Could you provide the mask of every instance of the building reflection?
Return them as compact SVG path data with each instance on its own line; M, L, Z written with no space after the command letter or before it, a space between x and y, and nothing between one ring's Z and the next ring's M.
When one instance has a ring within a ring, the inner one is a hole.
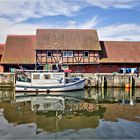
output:
M106 110L103 116L103 119L107 121L118 121L119 118L124 119L131 121L140 122L140 89L138 88L127 89L115 88L111 88L105 89L99 88L101 89L94 89L90 91L90 93L87 91L85 91L85 97L90 99L94 98L93 99L97 101L97 103L101 105L106 108ZM91 96L88 96L89 95Z
M118 118L124 119L132 121L140 122L139 115L140 117L140 109L139 111L140 105L139 101L140 95L140 89L127 90L115 88L115 89L110 88L108 89L92 89L78 92L68 93L53 93L49 94L39 93L16 93L12 91L1 90L0 99L0 108L4 110L4 115L5 119L7 119L9 123L13 123L15 125L26 124L34 122L38 128L48 132L61 131L68 129L96 128L99 126L99 120L102 119L108 121L118 121Z

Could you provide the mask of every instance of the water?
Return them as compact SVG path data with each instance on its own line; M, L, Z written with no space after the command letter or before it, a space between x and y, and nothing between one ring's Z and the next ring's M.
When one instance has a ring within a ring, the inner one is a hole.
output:
M0 90L0 139L135 139L140 139L140 132L139 134L140 126L140 89L115 89L111 88L109 89L87 89L83 91L68 92L58 93L52 93L48 94L44 93L16 93L11 90Z

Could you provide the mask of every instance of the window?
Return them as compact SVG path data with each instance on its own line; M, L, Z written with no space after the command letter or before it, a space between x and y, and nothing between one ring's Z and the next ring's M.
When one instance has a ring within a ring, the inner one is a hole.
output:
M40 79L40 75L38 74L34 74L33 77L34 80L39 80Z
M73 57L73 51L68 51L68 57Z
M84 51L84 57L89 57L89 52L88 51Z
M52 52L51 51L47 51L47 57L51 57L52 56Z
M51 107L51 103L44 103L43 106L44 108L48 108Z
M58 70L57 66L55 65L57 64L53 64L52 66L52 70Z
M67 51L63 51L63 57L67 57Z
M43 77L43 79L51 79L51 75L49 74L44 74Z
M63 57L73 57L73 51L63 51Z

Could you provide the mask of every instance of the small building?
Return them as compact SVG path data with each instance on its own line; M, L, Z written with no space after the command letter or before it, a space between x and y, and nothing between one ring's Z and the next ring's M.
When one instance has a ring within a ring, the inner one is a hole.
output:
M1 61L1 63L4 67L4 71L10 71L11 68L18 68L18 69L22 67L26 69L30 69L34 68L36 63L35 51L35 36L31 35L8 35L7 38L5 45L5 49L4 49Z
M121 72L119 71L123 68L131 68L135 69L135 68L139 69L140 65L140 42L121 41L120 41L100 41L101 48L102 50L100 55L100 59L99 72L101 73L105 72L103 73Z

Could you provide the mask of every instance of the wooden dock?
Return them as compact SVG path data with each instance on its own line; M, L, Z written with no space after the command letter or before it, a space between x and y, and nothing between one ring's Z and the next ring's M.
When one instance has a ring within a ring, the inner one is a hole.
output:
M87 73L77 74L79 73L74 73L70 75L73 76L81 76L85 78L86 78L86 80L85 87L89 87L104 88L108 87L110 88L123 87L121 88L125 87L129 88L136 87L140 87L140 77L139 77L135 74L122 74L106 73L98 73L94 74L90 73L89 74Z
M140 87L140 77L139 77L135 74L122 74L106 73L95 73L97 74L91 73L79 73L81 74L75 73L70 73L69 77L70 76L80 76L86 78L85 87L90 87L101 88L112 87L110 88L119 87L125 87L127 86L129 88L136 87ZM15 86L15 74L13 73L0 73L0 88L14 88Z
M0 73L0 88L14 88L15 86L15 75L12 73Z

